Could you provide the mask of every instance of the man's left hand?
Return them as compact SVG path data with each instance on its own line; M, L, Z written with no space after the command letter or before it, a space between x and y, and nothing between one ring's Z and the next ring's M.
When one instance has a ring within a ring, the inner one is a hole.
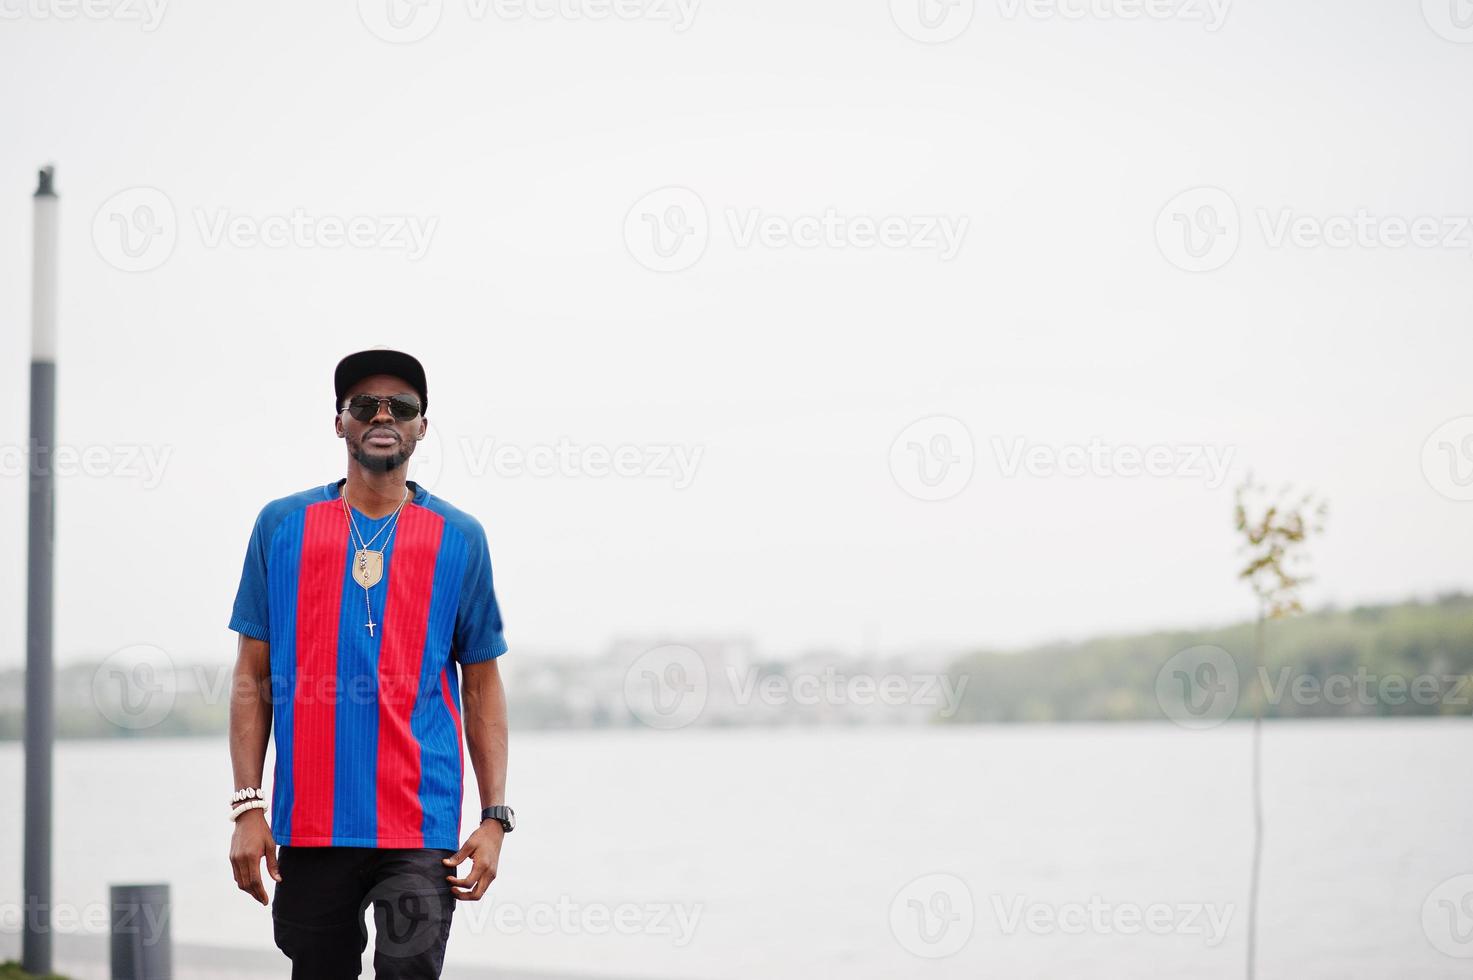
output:
M447 879L451 884L451 892L455 899L463 901L477 901L482 897L496 876L505 831L497 820L486 820L469 836L467 840L453 856L441 860L453 870L468 858L472 860L472 868L465 878L458 878L447 874Z

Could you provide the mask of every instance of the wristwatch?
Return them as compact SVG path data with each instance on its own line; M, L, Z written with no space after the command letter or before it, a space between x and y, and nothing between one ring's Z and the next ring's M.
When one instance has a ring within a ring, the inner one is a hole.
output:
M515 826L515 814L511 807L503 805L496 805L482 809L481 820L494 819L498 821L505 832L511 832Z

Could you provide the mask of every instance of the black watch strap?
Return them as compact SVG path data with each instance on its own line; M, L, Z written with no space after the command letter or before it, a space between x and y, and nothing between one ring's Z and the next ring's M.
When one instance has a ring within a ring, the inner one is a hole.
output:
M511 807L504 805L496 805L485 808L481 811L481 820L495 819L500 823L504 831L509 832L515 828L515 814Z

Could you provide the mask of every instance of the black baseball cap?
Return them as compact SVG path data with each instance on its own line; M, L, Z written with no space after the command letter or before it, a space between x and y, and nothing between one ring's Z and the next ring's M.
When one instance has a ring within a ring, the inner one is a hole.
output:
M337 364L334 377L336 398L335 409L340 409L347 390L363 378L379 374L390 375L401 378L417 391L420 397L422 414L427 414L428 400L427 383L423 367L417 359L407 353L379 347L348 355Z

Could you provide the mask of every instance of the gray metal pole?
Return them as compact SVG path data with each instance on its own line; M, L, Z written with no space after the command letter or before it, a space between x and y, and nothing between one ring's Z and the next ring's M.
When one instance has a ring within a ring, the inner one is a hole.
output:
M57 196L52 186L53 167L42 168L34 201L31 388L30 397L28 578L24 820L22 969L42 975L52 971L51 904L52 757L54 732L53 601L54 489L57 261Z
M112 980L172 980L169 885L161 884L110 885L111 927L110 950L110 971Z

